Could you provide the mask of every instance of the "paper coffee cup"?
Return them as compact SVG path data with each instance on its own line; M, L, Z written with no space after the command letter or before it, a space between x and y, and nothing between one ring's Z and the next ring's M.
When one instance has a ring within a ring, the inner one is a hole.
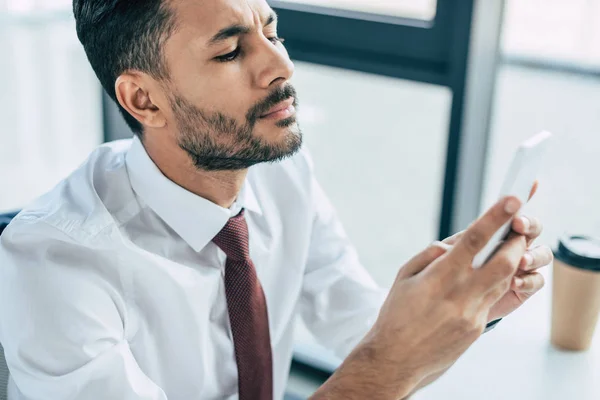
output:
M569 236L561 239L555 252L555 258L553 272L552 325L551 341L554 346L560 349L575 351L581 351L589 349L600 314L600 239L586 236Z

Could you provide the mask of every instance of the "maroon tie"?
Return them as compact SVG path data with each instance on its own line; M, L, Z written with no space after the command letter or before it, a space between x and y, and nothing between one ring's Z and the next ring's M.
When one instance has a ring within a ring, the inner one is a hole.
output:
M249 235L243 209L237 216L230 219L227 224L212 241L226 254L225 288L238 371L239 400L272 400L273 396L272 379L272 357L266 300L249 253Z

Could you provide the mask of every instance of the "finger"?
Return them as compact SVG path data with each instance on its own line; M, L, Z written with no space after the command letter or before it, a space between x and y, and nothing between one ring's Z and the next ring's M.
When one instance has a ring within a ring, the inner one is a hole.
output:
M448 252L449 246L441 242L436 241L423 251L415 256L404 265L397 275L397 280L407 279L417 274L438 258Z
M443 240L442 243L449 245L454 245L463 235L465 231L463 230Z
M468 228L454 246L448 253L448 259L450 264L456 269L462 269L471 268L472 262L475 256L487 243L494 234L517 213L521 205L520 201L515 197L507 197L498 202Z
M540 236L543 230L542 224L538 218L521 215L518 218L514 218L512 225L512 230L517 233L527 236L528 240L532 242Z
M533 271L548 265L552 262L554 258L552 250L547 246L539 246L528 250L524 255L520 263L519 268L524 271Z
M511 234L505 243L499 249L489 262L479 269L474 271L472 278L473 281L472 286L478 293L486 294L494 290L493 300L497 301L509 288L513 276L517 271L520 261L526 250L526 242L525 237L521 235Z
M536 180L533 185L528 199L529 201L534 196L538 189L539 185L539 181L537 180Z
M537 292L543 288L545 284L545 280L543 275L537 272L534 272L523 275L514 277L511 285L511 289L516 292L523 293L528 293L532 294Z

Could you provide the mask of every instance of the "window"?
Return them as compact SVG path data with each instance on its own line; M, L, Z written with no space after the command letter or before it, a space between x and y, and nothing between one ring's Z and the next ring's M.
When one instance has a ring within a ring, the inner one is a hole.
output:
M510 0L507 4L504 38L504 52L510 57L541 60L548 62L571 65L576 67L596 70L600 69L600 0L532 0L528 1Z
M313 126L303 125L316 162L318 176L336 206L365 264L380 284L388 286L402 262L436 238L449 236L467 221L471 221L478 212L487 129L502 7L502 2L478 2L477 11L472 1L397 1L384 3L393 7L381 8L384 2L362 1L270 0L280 18L279 30L294 61L307 63L298 66L298 88L314 107L299 111L305 115L312 112L316 120ZM356 159L361 146L344 150L344 129L340 130L328 113L342 121L352 139L373 150L366 163L380 163L385 168L373 169L371 175L347 173L343 178L332 166L337 162ZM301 329L295 361L331 371L337 362L322 349L311 346L306 332ZM331 98L324 88L339 87L344 96ZM387 221L395 216L402 227L395 231L392 224L377 224L378 220ZM467 91L467 64L476 78ZM364 208L378 216L370 222ZM473 36L477 37L474 50L468 48ZM340 68L336 70L314 66L317 64ZM424 219L419 225L416 218L421 212ZM381 106L375 102L380 95L384 99ZM399 198L398 187L407 191ZM420 177L427 180L416 187ZM465 115L469 116L468 124L463 121ZM324 122L317 120L325 114ZM344 113L344 107L353 111Z
M500 70L495 114L491 132L488 162L486 172L486 187L483 206L487 207L493 202L499 190L514 149L523 140L544 129L549 130L554 134L539 177L541 190L527 207L544 222L544 231L539 243L555 245L560 235L566 232L600 236L600 216L596 211L600 202L600 189L597 183L597 173L600 169L600 134L600 80L593 77L506 65Z
M42 12L50 10L71 10L72 6L72 0L45 0L41 1L37 0L5 0L6 4L4 7L8 12L23 13ZM0 4L0 10L2 7Z
M402 263L437 238L447 143L447 129L451 100L451 92L443 87L305 63L297 61L294 82L300 98L299 119L309 148L314 159L317 177L335 206L365 266L383 287L389 287Z
M283 0L286 2L291 2L301 4L305 4L323 7L356 11L414 19L427 20L431 20L435 17L436 11L437 0Z
M314 161L317 178L330 198L360 256L362 263L381 287L390 287L400 266L407 260L437 238L441 204L447 143L447 128L451 103L451 92L443 87L296 61L296 72L293 80L300 98L299 120ZM334 368L338 360L325 350L315 345L315 341L300 322L297 333L297 357L326 370Z
M45 7L56 6L52 10L40 8L31 1L9 0L5 5L0 4L0 52L7 61L0 64L0 119L3 123L0 132L0 210L18 209L48 190L71 172L102 140L102 116L100 87L76 36L70 9L59 8L60 2L44 2Z

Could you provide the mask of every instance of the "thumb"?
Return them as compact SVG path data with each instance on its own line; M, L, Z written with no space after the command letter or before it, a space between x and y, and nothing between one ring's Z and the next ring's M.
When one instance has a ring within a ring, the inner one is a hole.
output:
M400 270L397 276L396 280L404 280L418 274L434 261L446 253L451 247L451 246L442 242L437 241L433 243L420 253L415 256L404 265Z

